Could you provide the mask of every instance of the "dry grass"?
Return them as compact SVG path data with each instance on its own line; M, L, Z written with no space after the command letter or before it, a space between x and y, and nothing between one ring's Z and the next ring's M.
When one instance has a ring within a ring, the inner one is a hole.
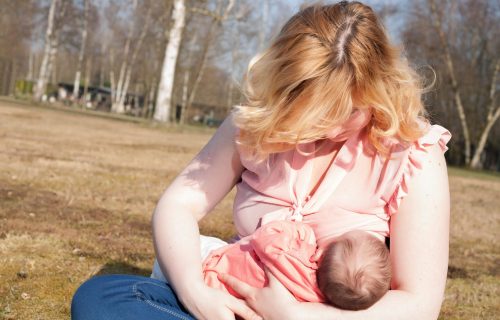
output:
M212 131L194 128L172 128L156 127L147 123L136 123L30 106L7 100L0 100L0 220L0 319L68 319L71 296L81 282L95 274L120 273L149 274L154 255L151 241L150 215L162 191L182 168L209 138ZM441 319L480 319L493 318L500 313L499 300L499 257L498 236L500 212L500 179L498 175L488 175L453 169L450 174L453 205L452 216L450 267L447 292ZM202 232L225 238L231 237L234 233L230 215L233 193L231 193L202 224Z

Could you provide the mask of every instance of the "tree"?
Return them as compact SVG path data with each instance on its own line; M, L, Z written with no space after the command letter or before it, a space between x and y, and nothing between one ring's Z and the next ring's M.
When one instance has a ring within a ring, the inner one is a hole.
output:
M81 29L81 43L80 50L78 58L78 62L76 71L73 92L73 100L77 100L79 96L79 91L81 75L81 69L82 67L87 39L88 27L87 28L88 22L89 11L90 5L90 0L84 0L84 9L82 22Z
M462 128L465 141L465 147L464 151L465 159L467 166L470 162L471 146L469 129L467 123L467 119L465 114L461 96L455 72L455 68L451 56L450 49L444 33L440 14L437 11L435 2L433 0L429 0L429 3L432 14L432 23L439 37L440 42L443 47L442 56L448 70L456 106Z
M500 41L500 33L497 27L500 10L500 3L487 0L454 0L442 1L427 0L423 1L415 1L402 35L407 51L416 63L430 64L437 75L437 89L425 96L426 102L434 106L430 113L453 131L454 137L450 145L451 152L448 156L448 160L455 164L463 164L472 168L483 168L485 165L498 168L499 156L498 129L495 125L500 115L500 107L497 102L498 90L498 77Z
M496 104L496 99L498 72L500 60L498 57L493 62L492 74L489 89L489 103L488 103L486 120L480 134L478 135L478 139L475 145L474 155L472 156L471 136L463 101L463 89L460 87L455 64L453 60L450 45L445 34L442 18L442 14L438 9L435 0L428 0L428 4L432 15L432 24L439 38L439 41L442 47L441 58L445 64L450 81L454 100L462 129L463 136L465 141L464 156L466 165L472 168L478 169L482 167L480 158L486 144L487 139L491 129L500 116L500 106ZM481 48L473 48L467 48L473 51L481 51ZM475 10L480 10L478 2L475 2ZM483 1L482 5L486 7L489 5ZM477 61L472 60L472 65L476 65ZM471 5L466 7L473 8ZM476 22L481 24L481 21ZM487 30L482 31L487 32Z
M165 122L169 120L172 101L174 79L175 77L175 68L182 38L183 30L185 25L186 13L186 9L184 0L175 0L172 15L173 26L171 28L169 34L169 40L166 46L160 81L158 88L158 92L154 119L158 121Z
M119 113L123 113L125 101L131 79L132 71L135 64L150 25L153 22L151 16L151 7L149 7L145 16L145 21L143 25L139 36L136 41L134 50L129 60L128 53L126 54L122 64L122 68L120 71L120 81L119 81L116 95L112 110ZM127 39L128 49L130 46L130 33ZM122 70L125 70L123 74L124 76L122 80Z
M235 0L230 0L222 13L220 13L223 5L223 0L217 0L217 6L215 12L209 11L205 9L195 8L191 8L191 12L199 13L211 17L210 26L205 38L201 55L195 77L194 76L195 81L190 93L187 103L184 107L183 114L181 116L181 123L184 123L187 114L193 103L204 72L207 65L208 53L213 43L218 30L222 25L223 22L229 19L229 15L235 4Z
M51 3L48 16L48 22L46 32L44 50L43 59L41 64L37 82L34 91L34 99L40 101L45 92L47 83L53 69L56 55L58 50L60 33L64 16L66 11L68 0L52 0Z
M134 29L134 24L129 22L128 30L123 51L123 58L122 63L120 69L118 81L115 87L112 87L112 105L111 112L122 113L124 112L124 106L123 101L127 91L123 92L125 83L126 71L127 73L129 55ZM138 4L138 0L133 0L132 5L131 14L134 15Z

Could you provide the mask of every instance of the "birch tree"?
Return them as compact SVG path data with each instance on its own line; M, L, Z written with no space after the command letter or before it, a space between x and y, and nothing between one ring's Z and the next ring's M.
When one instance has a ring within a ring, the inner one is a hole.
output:
M489 135L494 125L500 117L500 104L498 104L496 100L496 95L498 86L497 82L500 62L497 58L491 82L490 89L488 111L486 119L486 123L479 138L473 157L470 164L470 167L476 169L482 168L481 161L481 155L483 152Z
M228 80L228 88L226 108L227 108L228 112L231 110L233 102L234 80L235 69L239 58L239 44L238 25L238 21L236 21L236 24L232 31L231 38L232 47L231 54L231 63L230 76Z
M59 44L60 29L67 5L67 0L52 0L49 8L48 21L45 38L44 51L37 82L34 91L34 100L40 101L45 92L48 81L51 74L52 73L56 55L58 50Z
M182 106L180 118L180 123L185 123L186 109L187 109L188 99L189 86L190 76L191 71L189 67L190 66L192 62L193 50L189 50L189 52L186 59L186 65L189 66L185 69L184 74L182 93ZM190 47L194 46L194 45L198 39L197 34L198 33L195 33L190 42Z
M461 95L458 84L455 72L455 68L451 56L449 45L443 30L441 15L437 10L435 0L429 0L429 3L432 14L432 23L439 37L439 39L443 48L442 56L448 70L454 97L456 107L459 117L465 142L464 156L466 165L469 165L471 157L471 142L470 135Z
M81 27L81 42L76 71L75 76L73 91L73 100L77 100L79 96L79 91L81 75L81 70L84 58L87 39L88 27L88 20L90 5L90 0L84 0L84 9L82 22Z
M479 131L475 136L477 140L472 141L470 126L463 99L464 95L464 88L460 84L460 79L457 75L457 67L453 59L449 42L443 24L442 18L444 11L439 9L434 0L428 0L428 5L432 15L432 24L437 35L442 48L441 57L445 65L449 78L455 105L459 118L465 143L464 150L465 165L477 169L482 168L481 157L485 147L490 132L500 116L500 105L498 105L496 100L498 85L498 74L500 61L498 57L493 61L493 68L489 85L486 113L486 119L482 120L483 124ZM478 60L482 58L484 59L485 47L491 40L486 37L480 41L481 35L477 35L474 40L476 47L471 47L467 49L473 53L470 63L473 68L479 67ZM477 7L469 10L481 10ZM472 145L476 146L472 154ZM469 3L465 2L466 7L469 8ZM468 109L477 108L477 105ZM488 9L487 5L482 9ZM485 33L489 30L481 30ZM476 22L481 24L481 21Z
M134 28L134 23L129 23L128 33L127 34L123 51L123 58L119 74L118 81L115 86L114 90L111 95L112 97L112 103L111 112L122 113L124 112L124 105L120 102L122 101L122 97L126 96L126 91L124 94L123 91L125 80L126 74L128 67L128 61L129 55L132 39ZM133 15L136 10L138 4L138 0L133 0L131 11Z
M121 84L121 87L117 91L116 101L115 102L117 106L115 111L119 112L123 112L127 92L130 84L132 72L133 69L145 38L149 27L152 22L151 13L151 7L149 7L146 14L145 18L145 22L141 30L141 32L137 40L132 54L130 60L123 60L126 62L125 67L125 73L124 80Z
M174 0L174 7L172 13L172 17L173 25L170 30L169 35L169 40L166 46L164 58L158 90L154 119L158 121L165 122L169 120L172 103L173 87L175 75L175 69L179 52L183 32L185 25L186 13L185 0Z
M41 100L44 93L49 76L50 71L49 68L49 62L51 51L51 47L54 36L55 28L55 20L56 12L58 5L61 0L52 0L49 10L48 19L48 23L46 31L45 39L44 52L37 82L34 91L34 100Z
M218 30L221 26L223 22L227 20L235 4L235 0L230 0L222 13L220 13L223 6L223 0L217 0L217 6L215 12L212 12L204 9L192 8L191 11L203 14L211 17L210 25L205 40L202 51L199 65L196 71L195 80L189 96L187 104L184 111L187 115L189 113L189 109L192 107L195 97L206 67L208 59L208 53L213 43ZM185 120L185 115L180 118Z

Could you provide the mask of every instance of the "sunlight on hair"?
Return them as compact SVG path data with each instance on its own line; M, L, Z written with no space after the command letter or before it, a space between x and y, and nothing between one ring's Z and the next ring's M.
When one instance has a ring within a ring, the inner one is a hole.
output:
M287 22L269 47L255 56L249 64L242 87L246 102L234 108L234 122L240 130L237 139L238 144L249 149L257 159L263 160L270 154L289 150L303 144L330 137L328 133L346 122L356 109L369 111L372 117L366 126L368 138L375 149L383 155L387 153L391 143L396 139L404 144L414 141L421 136L427 123L425 110L421 98L423 91L423 81L401 53L401 49L391 44L379 19L370 7L358 2L343 2L330 5L315 4L302 9Z

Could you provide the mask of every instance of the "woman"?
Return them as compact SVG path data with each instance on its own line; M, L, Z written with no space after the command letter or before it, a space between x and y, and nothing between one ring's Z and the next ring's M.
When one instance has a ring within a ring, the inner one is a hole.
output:
M438 316L445 286L448 258L449 196L446 166L443 154L450 136L445 128L428 125L421 99L422 85L417 75L389 42L383 28L371 8L360 3L346 1L332 5L315 5L303 9L289 20L271 46L250 64L245 83L246 105L238 108L221 126L211 140L165 191L156 208L153 218L154 243L159 263L170 285L144 277L120 275L97 277L89 280L80 287L73 300L72 316L76 319L234 319L236 314L244 319L432 319ZM391 289L378 303L364 311L342 311L322 304L298 303L269 272L269 286L262 289L253 288L229 276L220 279L244 296L244 301L206 286L202 279L198 223L236 184L238 188L234 210L235 225L240 236L250 234L258 227L260 217L274 215L276 219L297 217L314 227L319 245L351 228L366 230L380 237L391 235L390 251L393 274Z

